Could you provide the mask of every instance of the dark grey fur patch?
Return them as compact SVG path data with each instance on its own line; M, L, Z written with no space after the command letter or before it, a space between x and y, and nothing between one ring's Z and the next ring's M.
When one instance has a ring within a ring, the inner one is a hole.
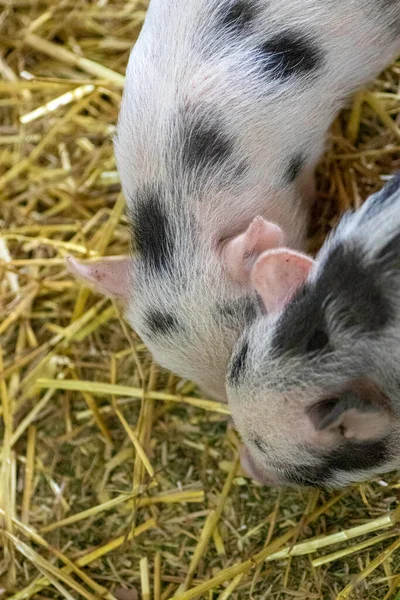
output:
M293 155L288 164L285 175L285 184L292 184L296 179L302 169L306 163L306 158L303 153L300 152L294 155Z
M297 31L286 31L266 41L259 49L259 55L264 71L271 77L275 79L286 80L292 77L300 77L316 73L322 67L324 60L324 54L322 49L305 33Z
M246 338L242 343L240 347L236 352L232 359L228 368L228 381L230 385L235 386L239 385L241 380L244 375L246 366L246 361L248 353L249 348L249 344Z
M256 299L250 296L244 296L244 297L225 302L217 305L217 319L219 322L221 316L224 319L225 323L235 327L239 324L246 325L251 324L256 318L259 313L257 306L258 306Z
M372 195L367 201L368 207L364 214L364 219L369 219L375 216L386 206L400 199L400 171L398 171L380 191Z
M150 268L158 271L165 270L171 266L174 250L174 231L171 223L165 211L165 207L160 189L156 186L150 187L138 193L136 198L133 203L134 207L130 214L132 230L133 240L136 249L144 263Z
M260 436L255 435L251 440L253 443L258 449L262 454L267 454L267 451L266 444L265 444Z
M250 24L254 19L256 15L255 4L253 0L235 0L223 3L220 9L220 22L223 27L238 33L248 30Z
M187 113L182 119L183 124L182 139L182 150L181 148L183 162L186 167L199 171L218 168L229 160L232 154L234 145L233 141L228 135L220 121L208 115L201 116L193 112L193 115Z
M336 292L345 310L341 321L348 327L355 327L361 332L369 333L378 331L387 325L394 315L393 307L383 288L381 278L381 268L377 265L364 265L362 252L355 248L349 248L339 245L331 253L329 259L317 284L319 294L322 300L322 294L326 299L326 292L329 288L332 295Z
M162 335L169 334L175 332L179 329L179 325L176 317L170 313L159 311L161 310L149 310L145 317L145 324L152 334L158 335Z
M326 329L322 299L314 293L310 292L308 287L303 287L295 296L290 304L288 304L276 327L272 340L271 347L272 351L277 355L288 353L304 354L309 352L326 351L330 350L329 339ZM325 342L321 346L320 341Z
M302 486L323 487L331 483L335 475L341 471L349 473L353 471L368 470L375 472L385 465L391 457L390 448L390 440L385 439L362 442L346 442L341 447L327 455L320 457L320 461L318 465L312 466L288 466L283 468L284 476L287 482Z
M301 288L287 306L278 323L272 339L272 349L279 355L286 353L303 354L309 351L318 350L329 351L328 334L325 323L325 309L329 301L335 301L336 305L341 307L340 319L343 326L347 328L354 328L358 334L376 332L386 326L394 316L394 309L389 297L385 293L380 264L365 265L361 252L356 248L347 248L339 244L331 253L316 281Z
M329 336L325 330L316 328L313 331L307 342L306 351L311 353L314 352L319 352L329 347Z

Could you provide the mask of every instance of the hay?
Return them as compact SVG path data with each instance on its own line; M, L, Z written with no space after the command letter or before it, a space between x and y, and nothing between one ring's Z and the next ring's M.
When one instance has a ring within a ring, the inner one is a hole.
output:
M68 252L90 261L127 252L128 236L111 140L118 113L124 71L132 41L136 39L147 7L139 1L0 0L0 384L2 428L0 506L2 541L0 584L2 595L17 600L79 597L134 600L136 588L144 600L230 599L399 599L398 480L394 474L336 494L318 491L262 489L248 482L238 470L238 436L226 427L226 406L200 397L193 385L156 368L141 341L122 323L117 306L81 287L67 275L63 261ZM400 64L394 64L369 89L361 91L332 127L332 147L322 161L319 173L319 201L315 206L310 233L310 250L316 250L341 213L350 206L357 206L400 166Z

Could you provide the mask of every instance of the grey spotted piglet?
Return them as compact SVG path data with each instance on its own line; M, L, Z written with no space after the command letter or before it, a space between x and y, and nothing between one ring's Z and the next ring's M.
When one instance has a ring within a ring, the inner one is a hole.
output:
M69 259L70 270L105 293L122 299L127 320L149 347L158 363L199 384L207 395L226 400L224 380L232 348L246 323L253 321L259 313L258 301L249 283L249 267L261 252L284 244L299 251L303 247L310 199L313 195L313 169L322 152L328 126L351 93L385 67L400 51L400 0L290 0L151 0L142 32L131 53L115 143L115 151L131 226L133 258L87 267Z
M356 213L346 215L324 245L315 261L305 255L283 248L267 251L260 256L252 268L251 279L262 300L265 313L246 329L235 348L228 372L227 391L234 420L246 443L241 463L250 475L264 482L338 487L400 467L400 171L380 192L372 195Z

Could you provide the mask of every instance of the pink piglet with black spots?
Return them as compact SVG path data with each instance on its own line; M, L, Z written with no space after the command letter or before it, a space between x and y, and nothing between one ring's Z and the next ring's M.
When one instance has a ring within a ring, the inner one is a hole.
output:
M314 196L314 168L323 151L328 127L349 96L383 69L400 51L400 0L292 0L151 0L142 32L130 55L115 144L116 157L129 217L133 254L120 261L100 262L93 267L69 258L69 270L100 291L121 300L127 321L140 336L161 365L198 384L209 396L226 401L225 377L233 346L246 325L258 318L261 308L248 276L256 258L266 250L283 246L303 250L310 203Z

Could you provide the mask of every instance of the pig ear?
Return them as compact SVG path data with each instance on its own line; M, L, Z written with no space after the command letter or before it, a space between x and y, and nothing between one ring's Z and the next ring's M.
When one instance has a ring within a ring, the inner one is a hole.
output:
M282 309L285 304L290 300L299 287L305 283L311 268L314 264L314 260L303 254L285 248L270 251L263 254L256 262L253 267L251 274L251 281L255 289L261 297L264 303L267 312L272 312Z
M104 259L88 264L81 263L72 256L66 257L66 266L68 271L78 279L82 280L87 286L106 296L122 300L127 300L129 288L129 276L132 259L128 257L124 257L117 259Z
M256 217L251 223L245 232L228 241L222 251L222 257L226 266L228 273L233 280L239 283L246 284L250 282L250 270L255 261L262 252L283 245L284 241L284 236L280 227L271 222L267 221L261 217Z
M320 441L322 441L325 434L335 431L342 434L344 438L359 441L374 439L381 437L388 433L391 429L392 417L389 411L362 399L354 393L348 392L335 399L326 400L314 405L307 411L310 419L315 428L320 434Z

